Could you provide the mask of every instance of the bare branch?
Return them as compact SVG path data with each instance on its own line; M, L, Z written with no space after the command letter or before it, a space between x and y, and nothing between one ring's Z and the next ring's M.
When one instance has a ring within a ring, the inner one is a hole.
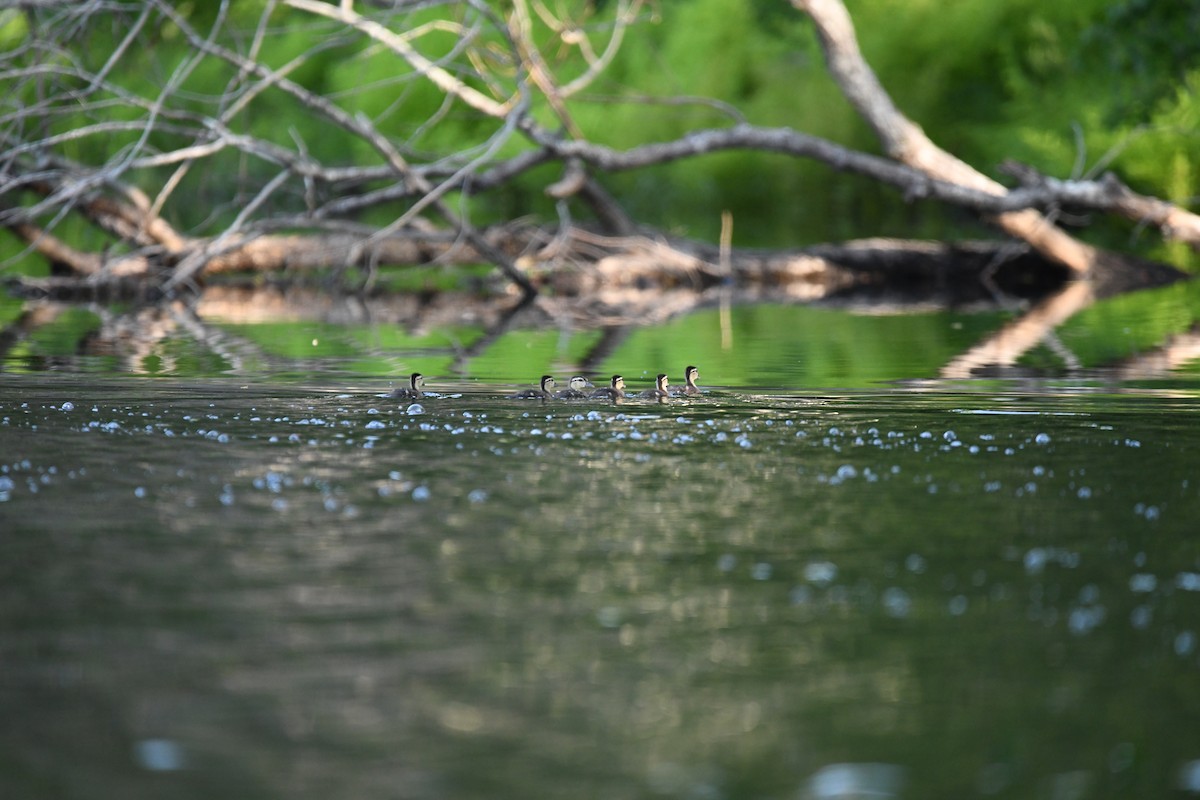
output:
M810 15L816 25L830 72L849 101L871 126L890 156L935 178L992 194L1004 194L1004 187L935 145L920 127L908 120L895 106L861 55L851 20L841 0L792 0L794 6ZM1078 275L1086 275L1096 263L1097 253L1093 248L1067 235L1034 210L1002 213L994 220L1005 231L1026 241L1040 252L1063 264Z
M421 54L403 37L395 34L383 26L356 13L346 4L336 7L318 0L282 0L288 6L332 19L354 27L393 50L406 60L415 70L424 75L447 94L457 97L473 108L489 116L502 118L508 114L517 98L510 98L506 103L499 103L483 95L438 66Z

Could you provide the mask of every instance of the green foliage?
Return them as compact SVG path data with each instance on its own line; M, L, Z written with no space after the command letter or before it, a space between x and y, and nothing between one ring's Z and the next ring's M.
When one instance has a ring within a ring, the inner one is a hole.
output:
M864 53L902 110L927 130L935 141L987 173L1008 157L1029 163L1047 174L1067 176L1111 169L1138 190L1188 204L1197 194L1200 145L1200 4L1101 0L1049 3L1038 0L856 0L849 4ZM693 129L729 125L730 116L708 102L647 102L654 98L708 98L734 107L755 125L793 127L858 149L878 150L872 135L830 80L809 21L786 3L747 3L740 0L658 0L626 34L620 52L600 80L569 102L571 117L589 139L621 148L677 137ZM725 153L603 178L637 218L681 233L715 239L722 210L733 212L735 244L790 245L867 235L954 237L982 232L968 215L933 204L906 205L897 191L806 161L761 154ZM302 12L276 7L258 57L274 69L298 62L287 78L370 120L414 161L479 154L499 125L453 101L386 47ZM227 90L258 81L214 57L197 58L179 28L157 18L107 76L120 92L88 95L94 106L53 118L52 131L68 134L100 121L143 120L148 112L122 98L123 91L152 102L186 63L178 111L218 116ZM498 2L490 19L464 5L437 4L406 14L403 32L427 57L444 60L458 76L501 99L515 92L517 75L501 56L499 23L512 8ZM325 163L375 165L381 158L368 144L308 110L275 86L227 121L231 129L291 148L301 147ZM168 204L169 219L187 231L214 228L230 219L278 167L231 151L186 174L175 193L193 202ZM542 190L559 172L551 166L526 175L514 185L471 201L474 221L554 212ZM70 56L93 72L105 63L133 22L128 9L80 33ZM61 149L70 158L99 165L140 140L144 132L137 127L76 138ZM231 4L220 35L223 44L244 53L266 4L260 1ZM535 16L533 34L560 83L579 74L586 65ZM575 6L594 48L603 51L616 4L597 2ZM1099 221L1083 235L1102 245L1128 247L1139 231L1129 223ZM202 36L218 22L219 4L192 2L177 7ZM0 46L28 36L24 15L0 11ZM189 145L193 141L161 124L145 142L148 151ZM1142 252L1186 265L1197 261L1185 247L1140 243ZM39 90L31 81L12 92L6 109L32 106ZM128 175L154 194L174 169ZM303 209L302 186L289 184L270 201ZM545 100L534 91L533 113L547 125L558 126ZM512 156L529 145L517 134L494 154ZM468 48L459 47L455 24L473 30ZM489 86L467 74L481 65L488 71ZM394 218L394 209L380 209L377 222ZM65 79L59 93L85 88Z
M25 39L28 34L28 25L25 17L17 8L0 10L0 50L10 49L15 47Z
M1105 0L1049 4L1028 0L963 0L954 3L865 0L850 5L864 53L902 110L928 131L934 140L987 173L1007 157L1027 162L1048 174L1067 177L1085 170L1112 169L1140 190L1185 203L1196 195L1196 164L1200 156L1200 102L1197 98L1200 36L1178 34L1200 27L1200 7L1193 3L1169 4L1133 0L1115 5ZM868 151L878 146L828 78L808 25L798 13L755 14L748 4L717 0L677 0L662 3L662 23L632 32L611 81L631 93L710 96L739 107L754 124L789 126ZM894 191L836 173L818 165L738 154L711 157L644 176L621 177L615 184L632 194L639 213L712 236L720 209L732 208L744 244L780 244L877 233L949 235L963 223L960 214L926 206L914 215ZM597 111L602 139L619 146L680 135L688 129L718 122L711 109L669 107L653 111L634 105ZM1126 246L1131 226L1111 222L1092 235L1101 244ZM1152 254L1189 264L1182 248L1161 247Z

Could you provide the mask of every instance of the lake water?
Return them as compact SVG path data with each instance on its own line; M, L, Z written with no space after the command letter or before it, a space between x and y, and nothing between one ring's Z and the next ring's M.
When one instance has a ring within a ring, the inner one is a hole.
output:
M1072 380L943 382L914 367L913 337L897 337L902 367L920 383L841 387L820 377L800 387L788 343L771 350L765 318L733 316L734 350L700 362L704 397L667 403L517 402L504 394L527 380L499 354L459 376L429 370L435 395L414 406L384 397L391 382L356 373L357 354L307 373L123 375L94 362L70 361L64 371L0 375L0 791L4 797L499 798L1072 798L1200 795L1200 395L1186 377L1138 384ZM624 358L631 383L642 389L659 353L674 366L671 339L640 331L602 367ZM501 344L550 367L561 347L552 332ZM943 360L977 322L940 319L921 324L951 332L929 344ZM454 357L431 346L415 354L419 366ZM350 335L326 330L295 335L304 342ZM712 365L739 361L746 363L732 380ZM797 324L813 337L821 327L803 314Z

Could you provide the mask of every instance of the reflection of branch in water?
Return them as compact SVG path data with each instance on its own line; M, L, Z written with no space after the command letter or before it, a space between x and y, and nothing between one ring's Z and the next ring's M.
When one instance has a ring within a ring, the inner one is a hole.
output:
M1160 346L1150 351L1118 361L1109 367L1115 379L1122 380L1167 377L1186 364L1200 360L1200 326L1193 326L1189 331L1172 336Z
M526 311L532 308L537 303L537 295L525 295L512 307L502 312L500 317L485 329L483 334L468 346L464 348L460 348L452 361L449 369L453 374L461 375L466 372L467 363L472 359L480 355L512 328L515 321Z
M242 337L237 337L213 327L201 320L192 306L174 302L170 307L171 315L175 322L195 340L223 359L229 366L228 371L235 374L245 374L256 370L254 365L263 365L269 363L270 357L256 345Z
M594 373L602 362L611 356L616 349L622 344L631 332L631 327L627 325L604 327L600 337L579 362L579 370L585 373Z
M1061 340L1057 333L1052 331L1047 334L1043 342L1051 352L1059 357L1063 362L1066 368L1067 374L1078 374L1082 369L1082 363L1076 354L1069 349Z
M157 359L155 373L171 373L177 371L178 363L170 348L163 347L164 342L185 335L224 360L232 373L246 373L259 369L270 360L257 346L207 325L198 318L191 308L179 302L136 308L123 313L114 313L103 307L96 309L101 321L98 329L90 332L80 341L78 349L81 354L111 356L118 358L121 370L135 375L148 372L151 357Z
M0 372L10 359L10 353L19 342L23 340L32 332L43 326L54 322L67 306L55 303L36 303L25 307L20 315L9 325L0 331Z
M940 377L954 379L968 378L990 367L1011 367L1020 357L1045 339L1059 325L1081 310L1089 306L1095 299L1094 288L1090 282L1081 280L1067 284L1061 290L1038 303L1021 317L1005 326L986 340L950 362L941 370Z
M155 372L171 372L174 368L174 358L160 346L175 333L177 326L161 306L152 306L136 308L120 313L114 313L106 307L101 306L93 309L100 319L100 328L88 332L78 343L79 354L93 356L111 356L118 359L121 370L132 374L148 373L148 359L154 355L159 359L159 367Z

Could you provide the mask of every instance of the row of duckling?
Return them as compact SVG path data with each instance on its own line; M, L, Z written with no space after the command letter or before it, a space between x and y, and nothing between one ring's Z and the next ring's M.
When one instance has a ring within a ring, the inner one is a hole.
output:
M671 397L689 397L702 393L696 382L699 376L698 367L689 365L685 371L685 383L683 387L671 388L667 374L661 373L657 375L654 388L632 395L627 394L623 375L613 375L609 385L597 388L584 376L572 376L566 389L555 391L557 384L552 375L542 375L538 388L522 390L510 395L513 399L564 400L598 399L618 402L629 397L664 401ZM415 372L410 375L410 386L395 389L390 395L392 399L419 400L425 397L425 377Z

